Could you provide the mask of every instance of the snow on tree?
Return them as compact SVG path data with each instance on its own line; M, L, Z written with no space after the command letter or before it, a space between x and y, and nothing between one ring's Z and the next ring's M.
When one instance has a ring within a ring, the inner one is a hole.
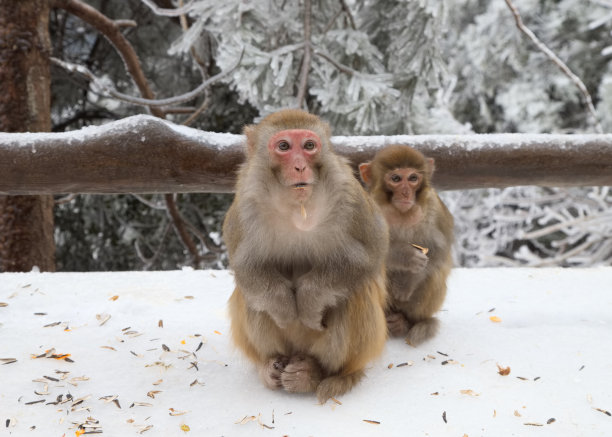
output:
M151 0L109 2L120 18L138 18L138 27L134 33L147 74L159 79L155 86L166 96L187 91L200 79L186 59L194 47L205 51L211 64L226 72L240 58L240 64L224 80L237 96L239 104L228 104L230 92L213 89L208 116L197 126L209 130L223 129L220 120L231 120L236 133L242 120L289 106L302 106L331 122L335 135L454 134L510 132L525 133L596 133L597 122L608 132L612 127L612 72L608 60L612 45L612 5L604 1L561 0L556 2L517 0L512 2L520 12L524 24L581 79L593 98L597 121L586 108L584 96L572 80L518 29L508 2L473 0L393 0L381 2L370 0L280 0L240 1L193 0L180 11L165 10L163 15L151 17ZM606 187L566 189L520 187L459 192L449 191L441 193L456 218L458 239L455 256L458 264L476 266L519 264L534 265L592 265L611 262L612 230L605 223L612 209L612 199ZM97 74L108 77L126 93L134 90L113 57L96 57ZM64 50L65 60L87 62L89 49L97 45L85 29L81 49ZM181 33L164 14L176 17L187 12L190 28ZM115 118L135 113L135 106L108 107ZM157 257L155 240L131 231L140 246L150 246ZM164 225L158 222L157 238L165 238ZM186 79L166 89L177 74ZM153 220L139 229L155 229ZM72 112L65 106L55 116ZM169 119L176 121L182 116L170 114ZM152 210L142 216L154 217ZM140 20L144 9L148 18ZM155 204L154 198L142 199Z

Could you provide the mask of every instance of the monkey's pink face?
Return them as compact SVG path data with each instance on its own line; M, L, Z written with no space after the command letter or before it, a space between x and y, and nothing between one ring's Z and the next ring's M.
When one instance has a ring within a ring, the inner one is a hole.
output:
M304 129L289 129L278 132L271 137L268 143L268 150L273 166L279 168L280 172L280 181L284 186L303 191L310 192L315 181L316 177L315 165L318 160L321 149L321 140L315 132Z
M422 183L423 175L417 169L411 168L398 168L385 173L385 183L388 189L391 193L391 203L396 209L403 213L407 212L415 205L417 191Z

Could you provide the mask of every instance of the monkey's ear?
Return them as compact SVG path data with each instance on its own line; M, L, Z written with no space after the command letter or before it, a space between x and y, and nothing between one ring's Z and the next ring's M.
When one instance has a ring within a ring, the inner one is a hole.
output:
M246 137L247 147L249 155L251 155L255 152L256 146L256 126L254 125L246 125L243 129L243 133Z
M426 171L430 179L431 179L435 169L435 162L434 158L426 158Z
M361 179L368 188L371 184L372 177L371 170L371 163L367 162L368 163L363 163L359 164L359 171Z

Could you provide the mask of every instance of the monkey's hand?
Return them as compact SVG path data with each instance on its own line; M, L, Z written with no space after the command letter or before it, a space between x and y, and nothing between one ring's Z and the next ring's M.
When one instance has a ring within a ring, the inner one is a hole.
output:
M309 275L304 275L298 283L296 294L297 309L299 320L306 326L315 330L321 330L325 329L323 322L324 311L328 308L336 306L341 293L334 291L327 287L319 285L305 278Z
M386 319L388 330L391 336L396 337L402 337L406 335L410 329L410 325L403 313L394 311L390 311L386 313Z
M267 306L266 310L270 316L279 327L284 329L290 323L296 319L298 315L295 297L289 283L285 284L280 284L276 287L269 290L270 296L270 301Z
M409 244L392 242L387 257L387 268L394 270L400 270L415 274L419 273L425 270L429 260L428 256L418 249Z
M411 259L406 266L406 270L410 272L415 274L424 271L428 264L429 260L426 254L421 251L422 250L415 248L411 248L415 250L414 251Z
M266 280L258 280L252 275L251 281L241 286L248 306L257 311L263 311L267 313L280 328L285 328L288 324L296 319L298 314L297 312L296 301L291 286L291 282L280 275L276 277L260 278Z

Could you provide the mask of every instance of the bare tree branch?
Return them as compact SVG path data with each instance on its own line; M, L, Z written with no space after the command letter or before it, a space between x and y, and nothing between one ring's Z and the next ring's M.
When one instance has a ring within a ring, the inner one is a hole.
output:
M150 8L156 15L170 17L178 17L187 14L193 10L196 2L192 1L187 4L174 9L166 9L158 7L153 1L149 0L141 0L144 4Z
M105 36L115 48L124 61L128 72L134 81L143 97L148 100L155 97L146 80L137 55L132 46L123 35L116 23L92 7L83 3L78 0L50 0L51 7L61 8L77 16L92 26ZM150 107L151 113L159 117L164 117L164 113L158 108L154 107Z
M346 14L348 18L350 25L353 30L356 30L356 26L351 12L348 6L347 5L345 0L340 0L341 5L343 10Z
M329 55L318 49L315 49L313 53L318 56L319 56L326 60L333 65L340 71L346 74L351 75L355 75L360 73L351 68L340 63L334 59Z
M311 0L304 0L304 39L305 43L304 48L304 55L302 61L302 66L300 76L300 81L297 98L297 108L303 108L308 84L308 78L311 65L312 48L311 45L311 25L312 7Z
M184 125L189 126L209 107L211 93L210 88L206 88L204 92L204 99L200 106L187 117L182 123ZM195 48L192 44L190 48L191 57L198 66L203 79L205 82L209 78L206 66L206 61L200 58L196 52ZM181 26L184 32L188 31L189 27L186 15L182 14L179 16ZM183 7L183 0L179 0L179 7Z
M133 20L123 19L117 19L119 20L114 20L114 24L118 27L137 27L137 22Z
M198 250L190 236L186 228L184 219L182 217L177 207L173 194L165 194L165 198L168 212L171 218L178 235L180 239L186 247L192 256L192 262L194 266L198 266L201 262L201 258Z
M333 16L325 27L322 33L324 34L328 32L336 21L337 19L343 12L347 15L350 25L353 30L357 30L355 24L352 14L350 10L346 4L345 0L339 0L341 7Z
M86 67L70 65L75 71L80 72L92 80L101 88L117 99L149 107L152 113L157 117L164 118L166 114L158 107L183 103L190 100L203 92L214 82L225 76L228 72L221 73L205 81L194 90L188 93L168 99L155 100L154 95L148 84L143 72L138 58L132 46L122 35L117 24L101 13L77 0L51 0L53 6L63 8L76 15L93 26L109 39L126 64L129 74L135 82L144 98L137 98L126 95L111 88L98 79ZM168 194L165 196L169 214L173 220L175 228L180 238L192 255L195 265L199 264L201 259L198 251L188 234L172 195ZM64 66L69 66L65 62L53 59L54 63ZM237 66L244 53L241 53Z
M343 10L344 9L340 8L329 21L327 25L325 27L322 33L325 34L329 31L339 16L342 14Z
M596 130L600 133L604 132L596 115L591 96L588 90L580 78L575 74L571 70L557 55L542 42L538 38L530 29L525 26L518 10L511 0L505 0L506 3L514 16L516 24L520 31L524 33L553 63L557 65L564 74L572 81L582 94L584 99L585 104L589 112L595 123Z
M199 116L207 109L210 103L210 98L211 97L207 96L199 107L188 116L181 124L187 126L191 125L197 118Z
M68 71L79 74L86 78L93 83L95 87L109 96L127 103L144 106L152 107L152 112L156 108L184 103L204 93L211 85L230 74L235 69L236 69L241 61L244 51L243 51L235 65L229 69L210 78L191 91L184 94L163 99L154 99L134 97L120 92L109 86L84 66L66 62L55 58L51 58L52 62ZM160 112L158 116L163 117L163 113Z

